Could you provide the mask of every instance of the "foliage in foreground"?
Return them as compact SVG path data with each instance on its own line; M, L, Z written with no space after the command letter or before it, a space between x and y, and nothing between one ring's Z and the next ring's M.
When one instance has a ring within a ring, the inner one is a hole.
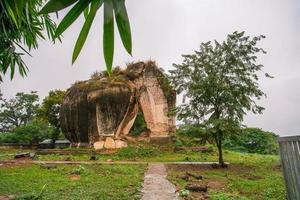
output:
M132 52L132 43L130 25L125 4L125 0L49 0L47 4L43 8L40 13L47 14L53 12L57 12L71 6L73 6L65 16L59 24L55 33L55 37L59 37L66 29L76 21L81 14L84 14L85 20L83 26L79 35L73 51L72 62L73 64L78 56L86 40L92 24L97 13L103 4L104 19L103 26L103 49L104 57L106 64L108 74L112 76L112 69L114 50L114 18L115 18L120 35L123 45L128 53L131 54Z
M54 40L54 31L56 27L54 22L50 19L48 15L39 15L39 11L43 4L44 0L1 0L0 3L0 73L0 81L1 79L1 75L7 73L10 68L10 74L11 80L15 73L17 66L21 76L25 76L28 69L21 57L25 54L29 54L30 50L38 48L38 40L45 39L45 31L49 39Z
M262 72L263 65L257 63L257 55L261 53L266 53L263 49L258 47L257 43L262 39L266 37L262 35L255 37L246 36L244 32L235 32L228 35L226 40L221 43L214 41L200 44L200 49L189 55L183 55L184 60L182 64L174 64L175 69L170 71L173 84L178 93L183 93L185 99L189 100L178 107L178 119L182 120L185 122L197 124L206 124L206 129L213 137L218 148L219 154L219 162L223 164L222 142L226 136L232 134L237 128L238 130L246 112L252 112L255 114L261 114L264 109L255 102L265 96L264 92L260 89L258 81L260 72ZM271 77L266 72L265 77Z

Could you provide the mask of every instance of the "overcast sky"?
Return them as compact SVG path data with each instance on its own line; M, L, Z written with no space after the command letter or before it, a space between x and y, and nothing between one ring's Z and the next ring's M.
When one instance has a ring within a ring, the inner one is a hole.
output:
M172 63L178 63L182 61L181 55L191 53L198 48L201 42L216 39L220 41L224 40L227 34L236 31L246 31L246 34L253 36L262 34L268 37L259 44L267 50L268 54L260 56L259 61L265 66L264 71L268 72L276 78L261 81L261 87L269 96L260 102L266 109L263 115L257 116L249 114L246 118L244 123L249 126L259 127L283 135L291 135L300 134L300 38L300 0L294 0L127 0L127 7L130 19L133 38L133 57L128 56L122 46L117 31L116 33L114 65L124 66L127 62L152 59L156 61L160 67L168 70L172 68ZM11 97L17 92L28 92L36 89L42 99L52 89L66 89L77 80L86 80L95 70L104 70L104 63L102 51L102 10L96 18L88 39L76 63L71 66L71 57L74 45L82 25L82 19L73 24L69 30L65 32L63 42L54 44L48 41L40 42L39 49L32 52L32 57L23 57L30 69L28 77L22 78L17 75L12 82L7 75L4 79L4 83L0 87L5 97Z

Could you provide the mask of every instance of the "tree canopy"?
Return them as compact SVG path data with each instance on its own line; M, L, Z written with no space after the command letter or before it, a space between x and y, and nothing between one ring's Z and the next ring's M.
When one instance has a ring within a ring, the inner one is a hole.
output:
M36 114L36 111L39 106L38 102L39 98L36 92L34 91L33 91L29 93L17 93L15 97L7 100L8 99L0 98L0 132L6 132L10 131L15 128L26 124L33 119Z
M50 136L50 137L54 143L58 138L61 132L60 127L60 120L59 115L61 104L62 101L65 93L65 91L59 90L54 90L49 92L49 95L44 98L42 103L40 107L37 110L37 117L47 122L52 126L54 127L54 129Z
M240 130L237 134L231 135L224 140L224 148L240 152L266 154L273 154L278 155L279 151L278 138L278 136L271 132L261 130L263 129L255 128L245 128Z
M11 80L14 75L17 67L21 76L26 76L28 68L22 58L23 55L26 54L30 55L30 50L38 48L38 40L48 38L54 41L54 31L56 27L54 22L50 18L47 14L40 15L38 12L41 8L43 4L44 0L0 0L0 80L2 75L6 74L10 68L10 74Z
M58 90L53 90L49 92L49 95L44 98L42 103L40 107L38 108L37 112L37 116L42 119L48 122L53 126L59 129L60 126L59 117L60 106L64 96L65 92L66 91Z
M222 151L222 141L225 135L234 132L240 125L243 120L244 115L249 111L257 114L261 114L264 108L257 104L257 100L266 95L260 88L258 83L259 77L258 72L262 72L263 65L257 63L257 56L259 53L266 54L265 50L257 46L258 42L266 36L260 36L254 37L246 36L244 32L235 32L228 35L226 40L220 44L218 41L203 43L200 45L200 49L189 55L183 55L184 60L182 64L174 64L175 69L170 71L173 84L178 93L183 93L184 97L187 101L178 107L178 118L197 123L204 123L215 139L219 152L219 161L223 164ZM264 76L271 77L268 73L264 73Z

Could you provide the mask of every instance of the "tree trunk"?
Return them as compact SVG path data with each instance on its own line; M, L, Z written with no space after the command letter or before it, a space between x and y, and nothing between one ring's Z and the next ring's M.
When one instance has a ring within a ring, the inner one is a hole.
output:
M56 139L57 141L60 133L60 129L58 128L56 128L52 134L52 139L51 137L52 141L51 148L54 149L55 149L55 145Z
M54 139L52 139L51 146L52 149L55 149L55 144L56 140Z
M218 150L219 159L219 163L223 168L225 165L223 158L222 144L223 134L221 130L218 130L215 137L216 142Z
M222 143L220 140L220 144L217 144L219 159L219 164L224 165L223 154L222 147Z

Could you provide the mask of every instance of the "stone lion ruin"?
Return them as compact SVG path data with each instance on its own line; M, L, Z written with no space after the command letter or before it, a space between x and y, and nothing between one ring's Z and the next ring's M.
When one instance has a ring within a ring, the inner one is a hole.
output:
M127 146L127 140L130 136L130 131L133 125L139 110L141 111L145 120L148 131L148 136L150 141L167 141L171 133L175 131L175 116L172 112L176 102L176 94L169 84L163 72L158 68L154 62L150 61L148 62L140 62L128 65L126 69L122 70L118 68L113 71L113 76L109 77L105 73L86 81L77 82L68 89L63 100L60 113L61 121L61 128L66 137L75 145L80 146L93 146L97 149L106 148L121 148Z

